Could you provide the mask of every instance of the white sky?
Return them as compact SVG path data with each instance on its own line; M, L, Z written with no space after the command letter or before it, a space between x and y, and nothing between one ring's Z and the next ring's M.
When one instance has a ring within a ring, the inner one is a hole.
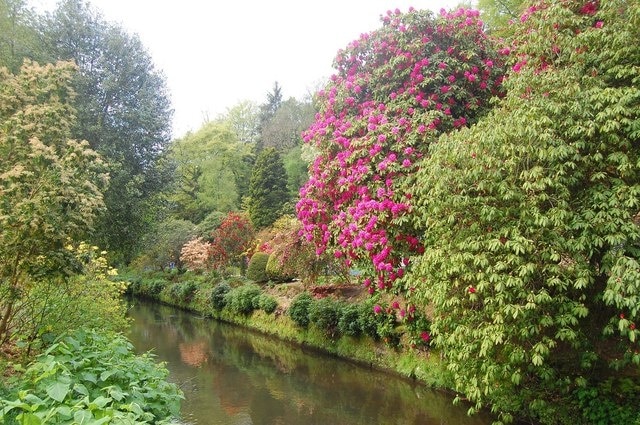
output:
M214 118L244 99L263 103L276 80L281 85L284 99L295 97L299 99L313 91L333 73L332 62L337 51L356 38L381 26L380 15L397 8L406 13L411 5L417 9L429 9L436 12L443 8L451 8L459 4L459 0L227 0L182 0L178 1L140 0L90 0L91 4L102 13L107 20L119 23L130 33L137 33L152 56L155 64L166 75L174 110L174 137L180 137L189 130L197 130L206 118ZM30 0L29 4L40 10L52 10L57 0Z

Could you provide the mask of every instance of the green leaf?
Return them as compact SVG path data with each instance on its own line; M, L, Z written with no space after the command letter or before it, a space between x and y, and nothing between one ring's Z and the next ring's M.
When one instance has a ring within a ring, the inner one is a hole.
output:
M18 415L17 419L21 425L38 425L42 424L42 420L39 417L32 413L23 413L25 414Z
M103 396L99 396L94 400L90 403L90 408L93 406L97 407L101 409L103 408L111 402L112 402L112 399Z
M85 424L89 424L93 419L92 413L86 410L81 410L74 413L74 424L81 425Z
M532 363L536 366L541 366L544 362L544 360L542 356L538 354L534 354L532 357Z
M105 381L109 379L109 377L110 377L117 373L116 371L112 370L107 370L103 372L102 372L100 376L100 380L104 382Z
M70 384L61 382L57 381L47 387L46 390L47 395L58 402L62 402L65 398L69 392L70 388Z

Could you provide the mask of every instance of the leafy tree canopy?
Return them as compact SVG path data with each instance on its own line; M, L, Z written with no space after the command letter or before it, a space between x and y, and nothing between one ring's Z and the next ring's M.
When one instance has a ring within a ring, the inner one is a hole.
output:
M247 187L250 174L251 146L239 142L229 125L223 122L210 122L194 133L187 134L184 138L174 141L170 150L170 157L175 165L177 174L175 191L171 197L175 205L175 215L197 224L208 214L214 211L226 212L239 209L243 189Z
M633 1L541 2L527 9L518 26L512 54L512 67L506 81L507 94L496 110L475 126L440 138L421 168L412 195L417 199L415 220L427 226L423 234L425 253L406 282L417 303L430 303L434 308L432 329L436 343L442 350L460 391L479 407L488 402L506 423L515 414L527 414L542 423L633 423L637 418L638 387L630 383L640 375L640 332L636 328L640 315L640 45L628 41L640 39L640 3Z
M127 261L133 256L141 238L155 217L158 195L168 186L171 170L165 167L161 159L170 139L172 111L164 77L155 67L150 56L138 37L129 35L120 27L106 21L83 0L62 0L52 14L46 16L40 28L49 60L74 60L80 70L73 81L77 95L75 103L78 119L73 131L74 137L89 141L94 149L104 155L111 165L112 184L105 196L107 209L98 223L97 242L103 247L113 251L120 260Z
M0 343L11 337L10 323L17 313L14 309L32 278L57 272L69 273L72 261L65 245L70 241L85 237L94 225L97 213L104 207L103 192L107 185L106 165L98 154L89 148L88 142L70 140L71 129L74 124L75 112L71 105L74 95L70 85L76 68L70 63L41 66L26 61L19 73L13 76L6 68L0 68L0 188L0 251Z

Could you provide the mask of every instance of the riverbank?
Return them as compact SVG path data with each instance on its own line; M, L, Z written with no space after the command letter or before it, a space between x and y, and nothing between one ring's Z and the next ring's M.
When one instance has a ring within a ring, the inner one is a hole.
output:
M336 289L330 286L306 288L300 283L295 283L259 286L260 294L275 300L277 305L270 313L261 309L252 309L248 312L239 313L229 306L216 308L212 302L217 286L227 285L231 288L244 288L253 283L240 277L214 281L201 276L179 277L170 275L145 278L138 276L123 276L129 283L129 293L134 296L141 297L190 311L206 317L241 326L295 344L324 352L347 360L413 380L432 388L452 393L452 381L438 353L425 344L412 347L406 326L391 320L386 325L388 334L393 335L393 343L388 339L362 334L355 336L329 332L311 321L307 327L300 327L291 317L289 309L298 296L303 293L315 294L314 300L326 299L344 306L357 306L372 309L369 296L362 296L358 287Z

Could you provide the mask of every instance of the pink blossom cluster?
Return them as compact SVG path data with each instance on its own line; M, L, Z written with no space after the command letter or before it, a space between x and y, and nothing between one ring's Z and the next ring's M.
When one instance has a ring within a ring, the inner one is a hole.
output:
M302 233L309 241L314 241L319 254L328 249L337 257L366 270L364 283L371 292L388 288L406 271L410 255L423 251L418 232L411 224L412 201L406 190L408 182L427 155L429 145L442 133L470 124L487 106L489 97L501 94L502 68L500 56L482 30L482 24L475 10L459 9L434 18L429 12L412 10L405 14L399 11L387 12L381 29L361 36L338 54L335 61L337 72L317 97L321 108L310 128L303 135L305 142L313 145L320 152L310 170L310 179L300 192L301 198L297 206L298 217L303 224Z

